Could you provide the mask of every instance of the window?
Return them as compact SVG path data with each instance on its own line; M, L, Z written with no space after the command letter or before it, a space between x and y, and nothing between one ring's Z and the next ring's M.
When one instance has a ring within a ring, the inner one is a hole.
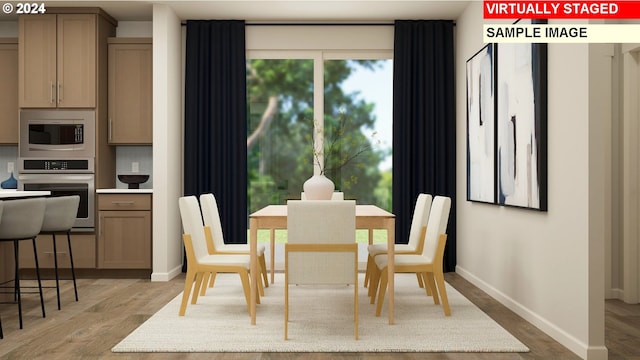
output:
M320 128L326 146L338 133L337 129L344 127L343 137L347 136L356 144L326 158L327 176L333 180L338 190L345 192L345 198L355 199L360 203L374 204L391 210L391 140L392 66L389 29L384 29L385 36L377 36L369 31L354 31L353 25L340 31L334 27L291 27L249 26L247 32L247 93L249 112L247 141L248 151L248 184L249 212L255 211L269 204L284 204L287 199L299 198L303 183L314 173L314 161L312 149L312 138L315 126ZM384 45L370 45L384 39ZM323 50L321 46L331 46L332 50ZM378 34L383 30L373 27ZM348 49L350 41L354 48ZM345 157L350 160L343 164Z

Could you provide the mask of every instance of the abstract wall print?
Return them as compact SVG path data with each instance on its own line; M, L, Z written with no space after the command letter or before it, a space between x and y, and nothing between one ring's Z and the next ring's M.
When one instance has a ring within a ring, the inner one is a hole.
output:
M495 148L495 130L494 61L495 46L489 43L466 62L467 112L467 200L492 203L496 203Z
M497 75L496 84L497 102L496 115L497 137L497 190L499 204L543 210L547 210L547 154L546 150L547 108L547 44L500 43L496 51L496 67Z

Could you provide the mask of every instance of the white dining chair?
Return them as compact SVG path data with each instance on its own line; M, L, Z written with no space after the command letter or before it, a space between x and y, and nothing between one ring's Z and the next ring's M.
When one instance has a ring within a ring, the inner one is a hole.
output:
M332 200L337 200L339 201L344 200L344 193L339 191L336 191L332 193L331 201ZM305 193L306 192L301 192L301 200L307 200Z
M179 197L179 207L184 231L183 238L187 260L187 271L181 305L179 311L179 316L185 316L187 304L192 288L191 304L196 304L205 275L221 273L237 273L240 277L249 314L250 312L250 284L249 280L250 262L250 255L210 255L207 246L200 208L196 196Z
M443 196L436 196L432 203L422 254L394 254L394 273L415 273L422 276L426 289L431 289L434 302L437 306L441 299L444 312L447 317L451 315L443 274L443 257L447 236L446 232L451 206L451 198ZM376 266L372 276L370 286L377 290L376 316L380 316L388 282L388 255L379 255L374 258Z
M418 254L422 252L432 200L432 195L421 193L417 197L414 209L409 235L409 239L407 244L394 244L394 254ZM364 284L365 287L369 286L370 278L375 266L374 258L379 255L388 253L388 247L387 242L372 244L367 247L368 255ZM369 294L372 298L370 303L374 302L375 289L369 288ZM419 286L423 286L422 278L418 276Z
M211 193L204 193L199 197L202 214L205 226L209 227L210 233L207 237L210 253L213 254L239 254L250 255L250 246L247 244L225 244L222 226L217 202L215 196ZM257 254L260 266L264 287L269 287L265 257L265 247L262 243L257 245ZM239 229L243 231L246 233L246 229ZM214 284L210 282L210 287Z
M285 245L285 296L284 339L288 340L289 306L289 285L308 285L329 284L352 285L354 290L354 312L355 338L358 339L358 249L355 237L355 201L289 200L287 204L287 219L288 241Z

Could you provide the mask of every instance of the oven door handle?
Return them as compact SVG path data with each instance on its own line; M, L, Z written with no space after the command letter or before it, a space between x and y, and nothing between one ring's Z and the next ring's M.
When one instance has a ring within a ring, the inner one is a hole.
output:
M52 182L53 184L63 182L67 183L71 181L91 181L95 178L93 174L55 174L19 174L18 180L34 182L34 181L47 183Z

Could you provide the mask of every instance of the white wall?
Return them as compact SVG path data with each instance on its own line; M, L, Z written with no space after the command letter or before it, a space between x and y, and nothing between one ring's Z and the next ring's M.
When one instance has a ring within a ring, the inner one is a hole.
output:
M177 204L182 192L182 85L182 36L181 21L168 5L154 4L153 9L153 134L153 169L154 185L153 208L153 271L151 279L155 281L167 281L181 273L182 259L182 248L180 217Z
M457 20L456 34L457 114L457 193L461 195L457 201L457 272L583 358L602 359L608 357L604 343L604 282L603 278L604 268L604 215L599 207L604 201L595 191L602 188L604 181L593 176L603 170L602 159L592 158L598 149L590 149L596 128L603 120L592 118L598 99L589 93L590 46L580 44L549 44L548 52L548 212L542 212L470 202L466 201L466 100L465 68L466 60L482 47L482 2L473 2Z

